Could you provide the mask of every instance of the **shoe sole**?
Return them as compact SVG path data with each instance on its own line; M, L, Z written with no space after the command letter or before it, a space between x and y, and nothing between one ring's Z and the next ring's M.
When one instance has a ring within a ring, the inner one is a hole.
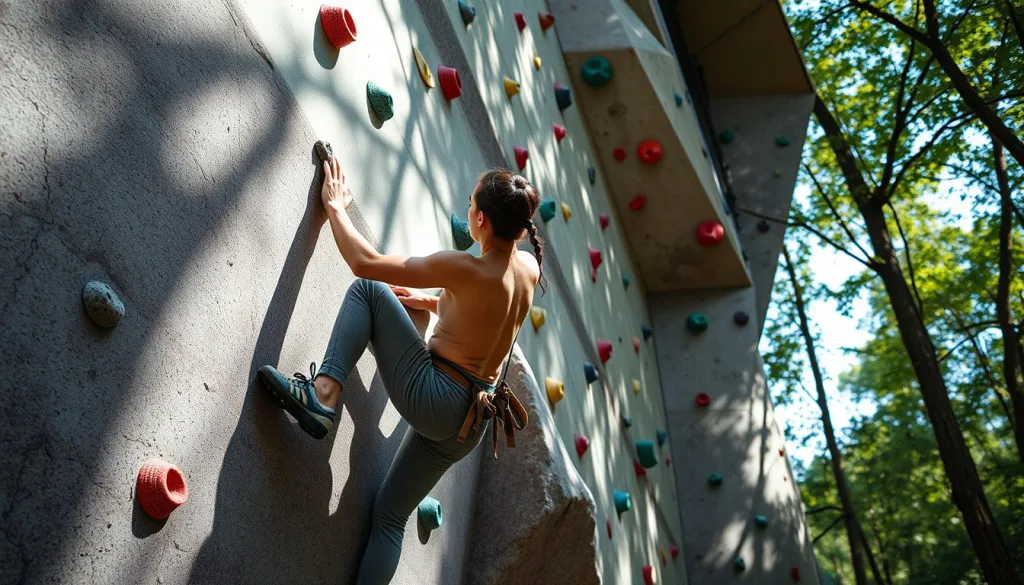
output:
M295 418L301 428L315 439L323 439L330 430L323 427L321 423L308 412L302 403L297 400L290 392L281 388L275 383L273 374L262 367L258 373L258 379L274 401L283 409Z

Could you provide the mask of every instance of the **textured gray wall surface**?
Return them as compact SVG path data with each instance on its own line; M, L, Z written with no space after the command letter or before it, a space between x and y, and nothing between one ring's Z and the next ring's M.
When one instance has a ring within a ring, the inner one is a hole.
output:
M371 502L406 426L390 406L367 353L345 391L338 431L321 443L311 440L249 382L263 363L278 363L288 374L320 359L350 276L319 210L313 132L256 39L229 3L157 2L0 2L0 79L0 181L0 270L0 345L3 349L0 490L0 583L350 583L366 538ZM473 456L455 466L434 493L446 502L444 526L422 546L414 526L407 530L403 560L395 583L459 582L471 509L446 503L471 499L479 459ZM149 457L163 457L183 468L191 498L164 523L147 519L132 501L136 469ZM96 329L82 312L81 287L90 279L110 281L127 306L126 316L112 332ZM366 168L391 147L355 151Z

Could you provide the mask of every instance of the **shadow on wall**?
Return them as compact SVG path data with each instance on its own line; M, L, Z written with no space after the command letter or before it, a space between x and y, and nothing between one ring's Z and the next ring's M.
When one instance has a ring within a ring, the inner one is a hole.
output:
M292 165L295 144L312 145L292 100L255 42L231 22L230 7L171 1L139 11L115 3L48 1L31 6L0 4L1 38L13 51L0 70L33 70L32 76L7 76L6 90L17 98L0 118L20 152L3 153L5 242L0 245L0 268L15 276L0 286L0 346L11 353L3 377L25 379L29 372L52 372L58 354L61 375L33 376L32 390L1 410L0 433L5 459L0 475L3 510L0 582L35 582L59 577L93 561L77 552L102 541L130 565L96 560L114 583L132 574L154 574L170 541L134 548L122 521L130 505L125 498L140 454L192 455L214 466L221 453L203 453L203 437L212 432L199 414L183 410L182 392L196 396L195 411L222 407L230 400L195 389L202 373L186 371L192 365L224 359L233 376L229 391L245 389L259 365L276 362L323 219L318 213L316 178L254 347L246 385L226 348L191 346L178 295L215 241L251 217L235 215L244 201L288 191L268 170ZM213 531L199 551L192 581L307 581L310 573L351 579L365 538L373 493L387 469L367 468L396 449L404 426L382 441L373 429L387 402L377 378L366 388L354 374L345 390L343 408L356 423L348 456L351 471L334 514L329 513L335 482L327 461L333 442L314 443L262 395L249 387L241 409L224 412L238 419L219 473ZM113 334L99 333L78 312L81 284L94 277L112 281L132 314ZM202 332L236 334L231 343L249 347L243 325L234 323ZM166 373L167 386L147 388L137 384L154 366ZM135 533L142 538L161 527L135 525ZM84 521L78 511L100 508L99 516ZM236 274L231 283L245 293L250 285ZM71 538L72 521L90 532ZM199 286L190 291L190 302L202 302ZM282 562L282 553L291 553L303 564ZM113 532L95 535L101 519ZM192 532L206 520L199 518L181 532ZM378 150L391 147L372 135ZM263 283L261 271L246 276ZM157 360L154 346L168 353Z

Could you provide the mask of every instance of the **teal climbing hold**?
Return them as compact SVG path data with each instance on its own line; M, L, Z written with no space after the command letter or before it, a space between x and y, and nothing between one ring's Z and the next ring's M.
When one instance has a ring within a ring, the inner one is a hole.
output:
M622 273L622 280L624 288L628 288L630 285L630 278L626 273Z
M718 473L710 473L707 479L707 482L710 487L717 487L721 486L724 480L724 476Z
M692 313L687 319L686 327L693 333L700 333L704 331L708 328L708 321L706 316L701 313Z
M591 87L600 87L605 85L611 80L613 73L612 67L609 61L605 57L599 56L592 56L585 61L582 66L582 77L584 82Z
M629 493L617 490L614 490L613 495L615 508L619 514L621 514L631 509L631 497Z
M371 81L368 81L366 87L368 100L372 109L379 120L386 121L390 119L394 116L393 103L393 98L387 91Z
M599 376L598 370L594 364L590 362L584 362L584 371L586 380L588 384L590 384L598 380Z
M622 414L621 418L623 425L627 428L631 427L632 425L632 421L631 417L626 416Z
M785 147L789 146L790 142L789 138L783 135L780 135L775 137L775 144L779 147Z
M470 234L469 226L468 222L462 220L452 213L451 218L451 228L454 244L457 250L464 251L470 248L474 242Z
M441 503L433 497L427 496L421 502L418 507L418 516L419 520L426 529L431 531L441 527L443 520Z
M668 436L666 431L659 429L656 432L657 443L659 447L663 446L667 440Z
M474 7L469 4L464 0L458 0L458 7L460 14L465 26L467 26L475 20L476 12Z
M637 458L645 468L652 468L658 464L658 458L655 452L655 447L653 442L648 440L640 440L636 442Z
M547 199L542 202L539 207L541 217L544 222L548 222L556 215L557 205L555 201L550 199Z
M736 137L734 131L730 129L724 129L719 135L719 139L722 144L729 144L733 142Z
M674 94L674 100L677 107L681 107L683 102L683 97L677 92L675 93Z
M745 571L746 565L745 567L745 562L743 558L738 555L734 560L733 567L736 572L741 572Z
M757 527L762 529L767 527L769 521L768 520L767 516L759 514L754 516L754 521Z

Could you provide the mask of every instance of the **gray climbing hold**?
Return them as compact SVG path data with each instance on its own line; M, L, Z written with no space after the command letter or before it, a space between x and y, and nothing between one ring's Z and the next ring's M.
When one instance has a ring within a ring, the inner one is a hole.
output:
M464 251L470 248L474 242L470 234L469 223L461 219L454 214L451 214L451 228L454 244L457 250Z
M322 162L329 162L333 156L333 151L330 143L319 140L313 145L318 158Z
M730 129L727 129L722 131L719 135L719 139L721 143L726 145L731 143L735 140L736 136L734 131Z
M371 81L368 81L366 87L368 100L372 109L379 120L386 121L390 119L394 116L393 103L393 98L387 91Z
M581 72L583 80L586 84L592 87L600 87L605 85L611 80L613 73L612 67L609 61L605 57L599 56L592 56L583 63Z
M125 306L111 286L101 281L90 281L85 284L82 291L83 304L89 318L98 326L105 328L112 328L118 325L125 312Z
M458 0L458 7L460 14L465 26L467 26L475 20L476 12L475 8L463 0Z
M418 507L418 516L421 523L426 529L431 531L439 528L442 524L443 520L441 503L437 500L427 495L421 502Z

